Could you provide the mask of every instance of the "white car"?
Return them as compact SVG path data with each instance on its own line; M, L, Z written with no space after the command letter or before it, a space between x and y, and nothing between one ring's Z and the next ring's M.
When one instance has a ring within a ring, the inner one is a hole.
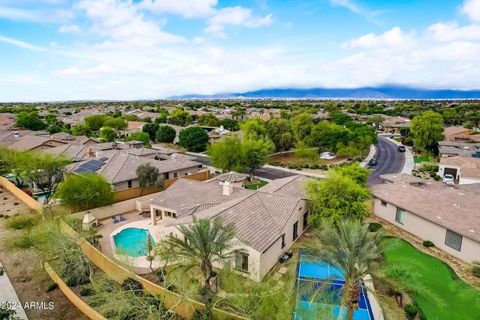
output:
M454 179L453 175L449 174L445 174L443 177L443 182L447 184L453 184L455 183L455 179Z
M337 157L333 154L329 152L322 152L320 155L320 159L327 160L332 160L336 158Z

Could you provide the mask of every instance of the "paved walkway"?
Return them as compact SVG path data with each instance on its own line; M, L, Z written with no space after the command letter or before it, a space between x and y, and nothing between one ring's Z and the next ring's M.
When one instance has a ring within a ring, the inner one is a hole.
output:
M10 280L5 270L3 275L0 276L0 305L3 306L5 305L8 308L15 309L17 316L23 319L28 319L20 301ZM0 262L0 268L2 265Z

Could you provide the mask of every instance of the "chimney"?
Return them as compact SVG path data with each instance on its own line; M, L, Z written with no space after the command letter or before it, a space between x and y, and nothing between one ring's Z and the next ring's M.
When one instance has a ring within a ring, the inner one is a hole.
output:
M87 148L88 154L88 156L92 158L95 158L96 156L95 150L93 148L89 147Z
M19 132L17 131L14 132L14 137L17 138L19 138Z
M233 190L233 187L230 182L224 182L223 187L223 195L224 195L228 196L232 194Z

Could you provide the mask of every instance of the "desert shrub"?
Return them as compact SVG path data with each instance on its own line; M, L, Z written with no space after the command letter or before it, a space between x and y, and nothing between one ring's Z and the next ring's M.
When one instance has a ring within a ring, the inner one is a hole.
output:
M6 228L11 229L19 230L22 229L29 229L33 227L38 224L39 219L40 221L40 216L37 214L22 214L20 215L16 215L10 218L5 224Z
M33 238L30 232L28 231L24 231L22 232L14 235L14 236L7 238L7 239L5 243L5 247L9 250L25 250L34 247L35 243Z
M368 227L369 232L375 232L383 228L383 226L381 224L377 223L370 223Z
M480 261L475 261L473 262L472 273L473 275L480 278Z
M436 246L434 244L434 243L428 240L424 240L426 241L423 241L423 246L427 247L428 248Z
M404 306L404 308L405 314L407 319L414 319L418 313L418 307L412 304L408 304Z
M432 178L436 181L440 181L441 180L441 176L437 175L436 175Z
M47 287L46 291L47 293L52 291L58 288L58 284L56 283L52 283Z
M138 280L130 278L128 278L124 280L121 285L122 290L127 291L133 292L136 296L142 296L143 294L143 287L141 283Z
M81 289L79 294L81 295L79 296L90 296L94 294L94 290L91 288L89 287L85 287Z

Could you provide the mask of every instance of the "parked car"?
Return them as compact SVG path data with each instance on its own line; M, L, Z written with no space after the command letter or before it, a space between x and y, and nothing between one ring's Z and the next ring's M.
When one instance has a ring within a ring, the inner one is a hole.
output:
M322 152L320 155L320 159L327 160L332 160L336 158L336 157L333 153L327 152Z
M397 150L400 152L405 152L406 150L405 146L401 145L399 146L398 146Z
M376 166L377 164L377 160L374 158L373 158L369 160L368 165L371 166Z
M449 184L454 184L455 182L454 176L451 174L445 174L442 179L444 183Z

